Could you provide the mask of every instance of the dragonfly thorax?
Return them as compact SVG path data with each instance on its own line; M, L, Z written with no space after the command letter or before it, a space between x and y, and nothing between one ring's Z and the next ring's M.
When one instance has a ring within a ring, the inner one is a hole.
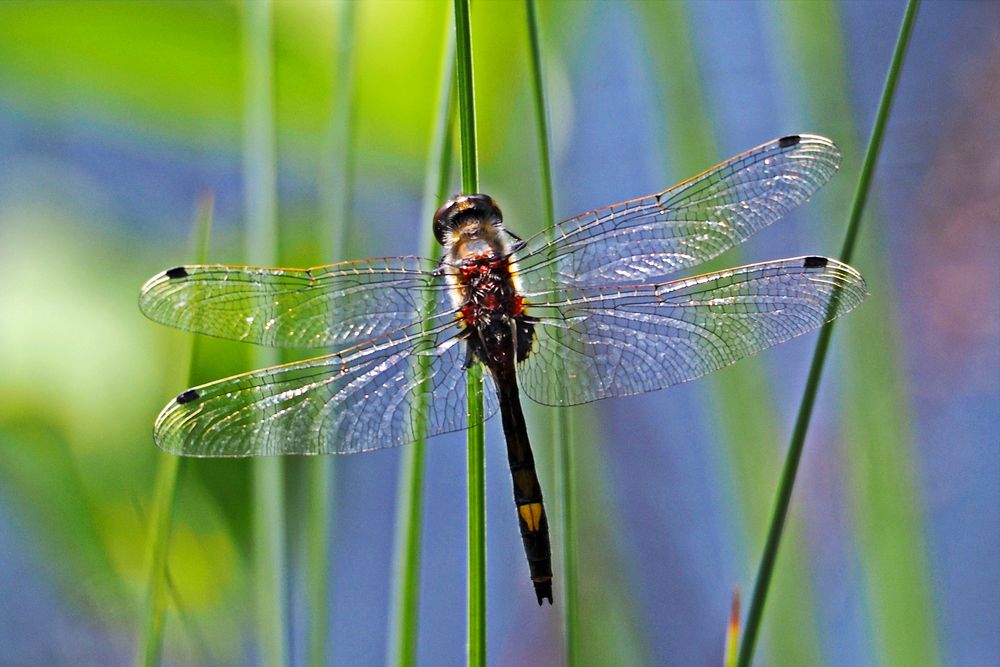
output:
M516 238L504 229L500 207L486 194L456 195L440 207L434 217L434 232L437 239L446 248L442 268L451 288L452 300L458 317L466 327L466 337L474 356L491 368L499 363L511 363L516 359L524 359L531 347L532 326L525 314L524 301L516 278L517 272L512 256L512 240Z
M488 254L483 254L464 259L459 265L455 273L460 290L461 297L460 314L467 325L482 327L494 321L517 318L524 314L524 304L522 296L518 294L512 278L510 258Z
M530 351L533 335L533 325L525 313L525 304L522 296L517 290L512 271L512 262L508 257L486 254L465 259L455 270L456 294L460 296L458 315L467 328L468 334L467 340L475 356L494 372L499 366L510 367L514 361L523 360Z

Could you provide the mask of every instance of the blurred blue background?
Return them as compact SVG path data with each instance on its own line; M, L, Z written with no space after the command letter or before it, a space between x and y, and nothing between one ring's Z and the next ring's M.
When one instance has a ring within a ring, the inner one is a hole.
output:
M149 275L188 260L195 202L207 190L215 194L212 262L243 262L242 6L229 2L84 3L7 1L0 6L0 600L0 662L7 664L120 664L133 659L145 582L143 561L156 451L149 432L158 409L185 386L186 336L146 321L135 306L138 289ZM1000 524L1000 5L994 2L927 2L920 10L875 178L856 265L867 278L873 296L837 329L763 626L759 664L989 664L1000 651ZM661 189L765 140L797 131L830 135L845 152L841 173L813 201L712 266L815 253L836 255L904 5L904 2L542 2L542 39L552 123L557 218ZM777 480L816 338L801 338L707 379L638 398L607 401L571 410L578 431L581 604L585 664L720 664L732 589L750 594ZM325 196L338 183L349 187L348 249L359 257L423 252L420 201L449 2L370 2L356 5L351 100L334 97L342 7L318 2L278 2L273 9L277 164L282 263L305 265L341 260L319 253ZM184 468L169 564L175 605L167 620L165 658L171 664L257 662L253 628L249 469L245 462L196 461ZM332 497L330 650L334 665L385 662L399 451L337 459ZM543 225L522 3L478 2L473 17L482 188L502 203L508 225L523 236ZM428 446L419 663L459 664L465 653L465 450L459 434L433 439ZM489 653L491 665L557 664L562 660L558 608L535 606L515 526L499 423L487 427ZM292 655L303 661L307 608L302 570L302 473L291 463L287 473ZM242 346L212 342L201 356L202 381L251 368ZM331 117L351 102L350 171L331 155ZM553 466L547 438L551 409L538 407L530 415L544 483Z

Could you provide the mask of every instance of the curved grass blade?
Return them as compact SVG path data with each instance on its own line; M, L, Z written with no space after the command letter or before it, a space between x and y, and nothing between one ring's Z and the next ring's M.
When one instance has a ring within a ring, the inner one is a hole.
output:
M934 597L935 583L928 555L927 534L919 477L919 458L912 431L916 418L911 412L908 383L899 347L891 344L904 336L899 304L892 296L894 274L887 237L892 223L884 219L876 202L869 202L855 257L873 284L884 287L874 291L868 305L841 327L840 353L842 372L838 398L842 413L844 490L851 504L854 528L851 542L860 564L858 611L864 615L860 629L874 661L883 664L940 664L942 660ZM861 133L852 120L858 116L849 104L851 84L846 43L837 28L843 21L837 3L781 4L778 15L793 62L810 75L804 79L803 101L808 100L808 111L836 129L859 167L866 146L857 138ZM871 354L872 340L885 340L885 353ZM839 655L836 641L826 648L833 655Z
M146 552L147 574L146 599L143 614L142 627L136 664L148 667L159 663L162 650L165 615L167 607L167 563L176 499L177 480L181 474L184 458L157 451L157 461L153 497L149 520L149 533ZM213 196L207 193L199 202L193 236L195 250L192 256L196 264L206 263L212 220ZM199 336L191 339L188 362L188 385L196 384L195 370Z
M758 527L766 524L767 516L760 500L770 496L776 455L764 448L769 444L780 442L780 430L771 391L760 391L770 385L761 359L747 359L706 379L712 402L718 407L711 412L718 421L718 438L724 446L730 478L741 510L747 544L757 544ZM642 7L648 43L658 57L657 70L663 72L662 85L672 111L667 117L668 151L679 174L697 173L716 158L718 153L712 125L712 110L707 103L690 30L691 14L686 3L644 3ZM785 603L775 607L776 617L774 631L768 635L771 658L778 664L819 664L822 658L817 649L819 634L805 548L798 539L790 539L787 544L783 567L784 584L778 592ZM720 269L736 263L731 254L725 264L717 260L704 264L704 271ZM799 535L798 522L793 520L790 533Z
M748 613L745 632L742 640L737 664L741 667L748 667L752 660L759 628L776 559L810 420L833 330L832 321L821 329L776 496L772 518ZM865 206L872 176L881 147L884 130L890 112L898 78L907 48L919 0L909 0L905 11L860 175L840 256L846 263L852 258L860 225L860 218Z
M575 506L575 456L570 444L572 438L570 414L567 409L556 410L552 433L558 464L557 484L560 508L559 514L562 540L563 582L562 607L564 658L566 664L578 664L578 617ZM544 211L544 222L548 238L552 239L555 226L554 200L550 152L550 132L542 65L540 25L536 0L525 0L529 43L532 94L538 145L538 155Z
M393 599L391 612L389 658L387 664L405 666L416 665L418 626L423 500L423 481L427 424L423 409L417 408L418 422L413 429L418 439L402 452L396 512L397 533L395 538ZM455 53L453 32L446 30L446 42L442 58L437 111L432 132L425 179L421 222L431 219L439 203L447 197L451 164L454 111L454 75ZM429 225L424 225L426 257L434 257L439 250ZM428 372L428 357L419 356L417 378L425 377ZM428 301L423 310L429 312L433 304ZM423 406L429 398L425 395L422 399ZM453 18L448 14L449 27Z

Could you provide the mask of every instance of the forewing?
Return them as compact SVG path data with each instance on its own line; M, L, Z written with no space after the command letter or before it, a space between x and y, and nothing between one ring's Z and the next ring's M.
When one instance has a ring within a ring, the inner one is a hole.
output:
M858 272L848 265L822 257L803 257L760 263L667 283L626 287L576 290L561 299L531 304L530 313L539 318L531 351L518 372L524 392L537 402L550 405L571 405L614 396L626 396L660 389L702 376L774 345L810 331L856 307L867 296L866 285Z
M396 257L348 262L308 269L242 267L218 265L177 267L156 275L142 287L139 307L151 319L173 327L217 337L275 347L324 347L343 348L413 324L421 311L437 314L451 312L445 281L431 274L436 265L432 260L416 257Z
M650 282L679 270L695 266L740 243L811 197L838 169L841 156L833 141L817 135L795 135L771 141L734 157L697 176L668 190L585 213L558 224L554 232L554 240L549 244L544 234L534 236L517 256L525 291L529 294L555 286L592 287Z
M458 338L459 324L451 323L428 333L414 332L395 339L387 338L335 354L227 378L185 391L164 408L154 426L154 439L163 450L174 454L203 457L234 457L289 454L347 454L396 446L416 440L423 424L425 437L467 428L466 403L465 343ZM484 419L497 410L495 392L490 385L484 389Z

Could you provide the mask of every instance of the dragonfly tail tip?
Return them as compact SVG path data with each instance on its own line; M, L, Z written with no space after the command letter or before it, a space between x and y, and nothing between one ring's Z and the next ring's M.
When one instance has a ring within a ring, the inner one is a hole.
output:
M547 599L551 606L553 602L552 582L550 578L542 581L533 581L536 594L538 605L542 607L543 601Z

